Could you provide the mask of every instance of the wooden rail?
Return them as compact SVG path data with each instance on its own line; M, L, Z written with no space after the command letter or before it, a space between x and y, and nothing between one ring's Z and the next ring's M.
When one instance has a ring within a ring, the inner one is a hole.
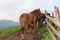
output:
M50 40L56 40L50 29L49 29L47 25L47 28L50 34L51 35Z
M49 25L49 26L54 33L60 38L60 35L58 31L46 20L47 25Z
M60 22L56 20L55 19L50 17L47 15L46 18L47 18L53 22L59 29L60 27L60 23L59 25Z
M58 7L55 6L55 12L56 16L55 19L47 15L48 13L45 9L46 16L45 14L46 18L46 21L45 19L46 25L46 26L51 36L50 35L51 39L49 40L56 40L55 36L53 35L57 35L58 39L60 40L60 23L59 12ZM49 23L50 21L48 20L50 20L56 25L56 29ZM54 34L50 31L52 30L55 34Z

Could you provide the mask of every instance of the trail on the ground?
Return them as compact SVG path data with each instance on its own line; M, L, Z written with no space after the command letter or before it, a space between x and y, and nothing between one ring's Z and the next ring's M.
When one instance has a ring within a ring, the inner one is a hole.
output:
M17 32L9 36L7 33L4 37L0 38L0 40L21 40L21 36L20 31ZM27 33L23 34L25 35L25 40L41 40L41 39L38 34L38 32L33 32L35 33Z

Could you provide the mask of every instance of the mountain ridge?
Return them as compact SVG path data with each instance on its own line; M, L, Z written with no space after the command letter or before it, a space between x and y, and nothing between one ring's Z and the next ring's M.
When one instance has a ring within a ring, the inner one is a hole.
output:
M19 25L19 22L15 22L11 20L0 20L0 28L7 27Z

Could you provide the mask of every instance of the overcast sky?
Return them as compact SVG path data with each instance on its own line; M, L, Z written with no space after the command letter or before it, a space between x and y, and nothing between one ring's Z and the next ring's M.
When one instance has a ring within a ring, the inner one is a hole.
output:
M54 6L58 6L60 9L60 0L0 0L0 20L9 20L18 21L19 16L23 13L25 12L29 12L35 9L40 8L43 13L45 9L49 12L52 13L50 12L54 11Z

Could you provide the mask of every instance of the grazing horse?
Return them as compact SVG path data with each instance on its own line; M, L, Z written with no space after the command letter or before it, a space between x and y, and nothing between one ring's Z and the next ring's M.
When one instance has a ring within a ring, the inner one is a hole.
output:
M34 27L34 25L33 24L37 22L38 18L38 15L39 17L41 12L40 9L37 9L35 10L31 12L30 11L28 15L28 13L23 13L19 18L19 19L21 26L21 31L22 35L21 33L22 39L24 39L24 29L26 26L27 24L29 29L29 27L33 29Z
M41 15L39 20L38 21L38 26L42 26L43 28L43 22L44 22L46 17L45 16L46 14L44 13L39 14ZM49 15L51 17L49 12L48 14L47 12L47 15Z

